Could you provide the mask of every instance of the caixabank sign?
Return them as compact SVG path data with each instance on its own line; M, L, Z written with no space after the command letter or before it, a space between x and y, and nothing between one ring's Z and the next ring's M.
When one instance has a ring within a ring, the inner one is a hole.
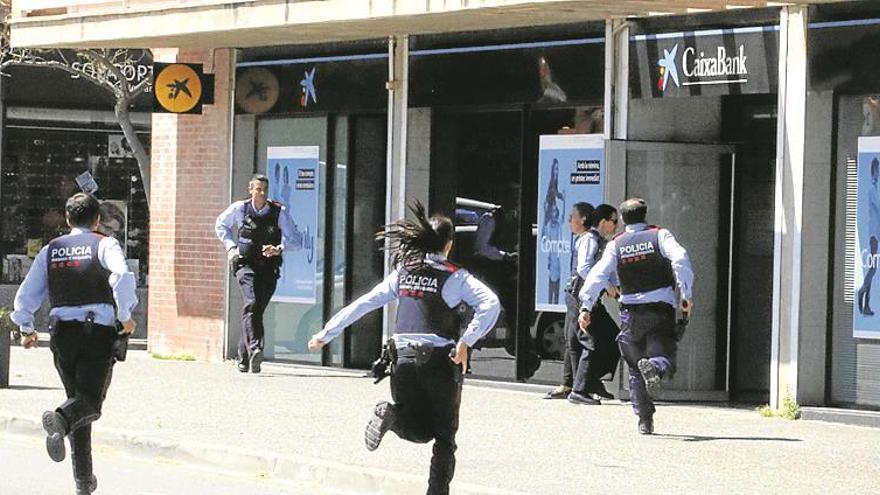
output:
M778 81L778 30L776 26L639 35L634 36L630 45L630 81L633 98L650 98L771 93L776 92Z

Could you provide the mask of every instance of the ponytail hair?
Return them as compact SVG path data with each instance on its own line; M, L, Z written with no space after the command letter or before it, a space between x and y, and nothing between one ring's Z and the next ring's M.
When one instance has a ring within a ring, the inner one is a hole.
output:
M454 235L454 227L451 219L443 215L436 214L428 217L424 207L418 200L408 207L415 216L415 220L401 219L387 225L375 235L376 241L383 242L388 241L388 249L392 252L391 259L392 265L396 267L410 267L422 264L426 255L436 253L442 253L448 242L452 240Z

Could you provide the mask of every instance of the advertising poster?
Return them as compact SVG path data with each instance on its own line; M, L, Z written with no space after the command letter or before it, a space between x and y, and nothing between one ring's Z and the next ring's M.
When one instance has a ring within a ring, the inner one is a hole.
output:
M880 250L877 245L880 240L880 137L860 137L858 144L856 235L856 258L853 315L853 337L858 338L867 338L880 339L880 288L878 284L877 269L880 264Z
M568 217L572 206L578 202L587 202L595 206L604 202L605 153L603 134L584 134L580 135L540 135L538 176L538 204L535 297L535 309L541 311L566 312L564 289L571 272L572 251L574 238L569 228Z
M97 230L101 233L107 236L116 238L122 248L124 253L127 252L127 202L120 200L101 200L99 209L100 217L100 223Z
M269 198L284 205L288 214L292 219L302 240L302 246L298 249L285 249L280 277L272 301L311 304L316 304L318 282L322 277L317 268L315 241L317 233L319 206L319 146L294 146L290 147L267 147L267 169L266 174L269 179Z

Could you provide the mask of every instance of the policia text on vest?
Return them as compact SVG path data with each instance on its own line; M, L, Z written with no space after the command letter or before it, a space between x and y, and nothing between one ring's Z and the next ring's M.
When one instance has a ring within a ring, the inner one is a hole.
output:
M642 198L632 198L621 204L619 210L627 229L607 244L603 256L588 275L579 295L583 305L579 320L581 328L588 332L592 320L591 311L601 292L615 272L620 282L621 331L617 339L624 359L629 367L630 375L629 381L633 411L639 418L639 433L652 434L654 430L653 418L655 409L651 394L660 384L663 377L670 377L675 371L676 348L675 309L679 302L675 293L676 285L679 291L682 311L690 313L692 309L693 270L687 252L668 230L646 224L647 204Z
M401 220L386 227L377 237L390 240L395 268L382 282L335 315L309 342L310 351L319 350L362 316L395 300L399 301L396 327L389 344L391 367L391 391L394 403L382 402L377 404L365 430L365 442L368 450L376 450L387 431L393 431L402 439L418 443L434 442L427 493L431 495L447 494L454 474L456 443L463 376L466 371L469 349L493 327L500 313L500 304L497 297L489 288L466 271L447 261L446 257L451 250L454 230L450 218L437 215L427 218L422 206L417 203L413 208L416 221ZM456 308L461 303L474 308L474 316L460 334L461 323Z
M50 302L50 347L53 353L55 366L64 386L68 399L56 409L43 413L42 424L47 434L46 447L51 459L60 463L66 456L65 437L69 437L77 495L88 495L96 489L97 481L92 468L91 441L91 423L101 417L103 403L107 393L120 338L126 338L137 327L130 314L137 304L135 276L128 271L122 249L117 240L94 232L99 222L99 202L86 193L79 193L68 199L65 207L70 233L52 240L41 249L16 295L12 318L21 328L24 348L36 346L37 336L34 327L34 314L47 296Z

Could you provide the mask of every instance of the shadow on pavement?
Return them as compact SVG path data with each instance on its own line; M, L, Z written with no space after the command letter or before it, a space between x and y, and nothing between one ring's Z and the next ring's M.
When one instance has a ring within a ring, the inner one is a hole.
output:
M8 388L11 390L61 390L61 388L59 387L34 386L30 385L10 385Z
M791 442L801 442L801 439L778 437L726 437L691 435L668 434L664 434L654 434L655 437L666 438L675 440L679 440L687 442L697 442L723 440L734 441L768 441Z

